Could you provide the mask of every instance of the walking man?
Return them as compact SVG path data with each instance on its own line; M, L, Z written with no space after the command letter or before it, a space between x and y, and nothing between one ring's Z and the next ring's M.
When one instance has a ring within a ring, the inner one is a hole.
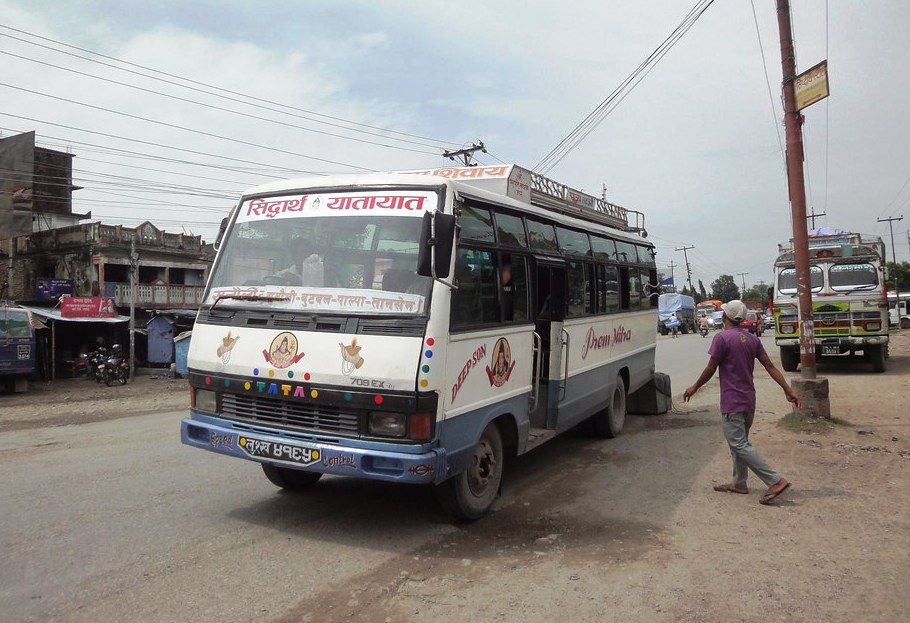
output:
M688 401L713 375L716 370L720 370L720 397L723 431L731 452L733 463L733 482L713 486L715 491L748 494L747 479L749 468L770 488L759 500L761 504L769 504L792 484L774 471L758 453L749 441L749 431L753 422L756 400L753 375L755 358L760 362L771 377L783 389L788 401L799 407L799 400L781 373L769 358L758 338L738 326L746 314L746 306L739 300L733 300L722 305L724 329L716 334L709 349L709 362L695 383L685 390L684 401Z

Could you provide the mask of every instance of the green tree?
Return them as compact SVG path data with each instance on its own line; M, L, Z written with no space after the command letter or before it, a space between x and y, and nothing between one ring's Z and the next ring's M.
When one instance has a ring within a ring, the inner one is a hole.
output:
M887 262L888 278L887 282L889 291L893 291L897 288L902 293L910 292L910 263L906 262L895 263L893 262Z
M711 283L712 298L723 301L727 301L740 298L740 291L732 275L720 275L716 280Z

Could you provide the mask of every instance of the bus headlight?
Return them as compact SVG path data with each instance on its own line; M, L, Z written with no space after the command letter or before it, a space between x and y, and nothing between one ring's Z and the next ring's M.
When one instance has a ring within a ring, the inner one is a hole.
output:
M401 413L387 412L369 412L369 430L370 434L394 437L405 437L407 430L407 423L405 415Z
M217 393L213 391L198 388L193 391L192 405L195 409L211 413L217 413Z
M795 333L795 327L794 325L786 324L781 324L780 327L780 333L785 334L791 334Z

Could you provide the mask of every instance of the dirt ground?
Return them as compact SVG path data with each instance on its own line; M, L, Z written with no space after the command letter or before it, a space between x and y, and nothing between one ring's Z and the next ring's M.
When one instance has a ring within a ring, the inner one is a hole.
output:
M58 426L87 423L159 411L188 409L189 400L187 379L169 377L167 370L159 369L141 368L136 371L136 380L123 386L115 384L112 388L85 378L62 379L51 382L31 382L28 392L16 394L0 394L0 432L46 426Z
M379 569L364 569L363 575L302 605L282 620L428 621L433 620L543 621L558 617L570 621L905 621L910 604L910 409L910 334L894 336L888 371L881 375L836 364L819 365L819 375L830 379L832 414L850 423L819 433L792 432L776 425L788 408L780 390L759 370L756 379L762 407L753 430L756 446L795 485L772 507L756 503L764 488L752 477L750 496L714 493L710 485L724 481L730 462L724 451L713 452L706 463L693 464L704 449L722 443L717 417L717 384L709 383L687 404L681 404L682 384L673 387L677 404L672 415L638 419L623 446L571 440L561 447L598 460L605 470L580 461L562 480L535 473L529 462L491 518L463 526L454 534ZM0 396L0 431L84 423L154 411L186 409L187 381L168 378L164 371L142 370L135 383L107 388L81 378L34 386L29 394ZM647 455L645 437L664 434L669 440L662 456ZM699 441L681 441L671 433L680 429L697 430ZM541 487L520 480L540 476ZM614 500L605 516L602 500Z

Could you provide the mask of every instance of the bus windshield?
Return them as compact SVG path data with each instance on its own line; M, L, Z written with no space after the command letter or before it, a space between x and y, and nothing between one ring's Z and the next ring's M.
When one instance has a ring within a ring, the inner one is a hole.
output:
M249 200L239 206L237 219L223 240L220 254L211 276L205 304L224 306L267 306L271 309L390 315L416 315L426 313L432 279L416 275L422 212L439 201L433 192L400 192L384 191L380 194L350 193L331 193Z
M875 289L878 285L878 280L876 268L872 264L866 263L858 264L842 264L832 265L829 270L829 282L832 289L838 292L846 292L858 290L864 290Z
M780 271L778 278L778 291L782 294L797 294L796 273L795 268L787 268ZM819 292L823 285L823 275L822 270L819 266L814 265L810 266L811 292Z
M10 310L4 309L0 311L0 338L26 338L31 337L31 328L28 316L28 312L20 310Z

